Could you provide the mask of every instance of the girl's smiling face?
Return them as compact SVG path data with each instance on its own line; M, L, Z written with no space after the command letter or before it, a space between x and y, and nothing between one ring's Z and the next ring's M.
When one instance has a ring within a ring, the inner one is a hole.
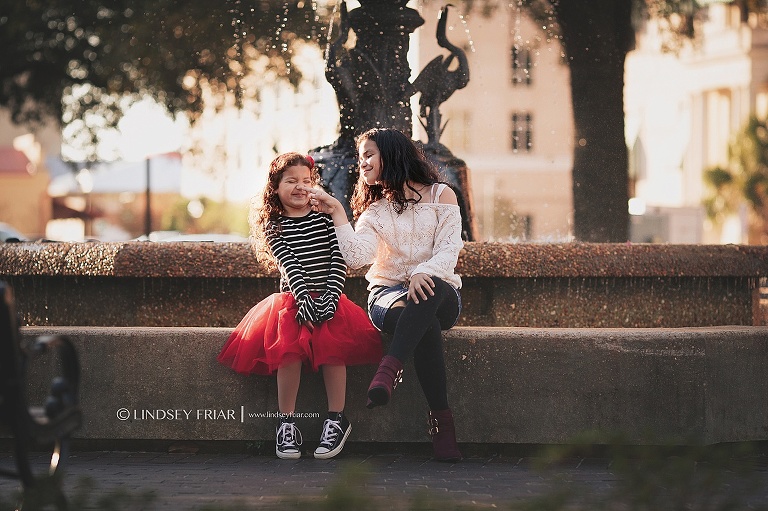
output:
M380 152L376 143L371 139L366 139L360 142L358 149L358 157L360 174L365 181L367 185L371 186L380 181L382 169L382 164Z
M303 216L310 212L309 195L305 190L299 189L299 184L311 189L313 185L311 171L308 166L298 165L288 167L284 170L282 175L276 192L284 210L283 213L286 216Z

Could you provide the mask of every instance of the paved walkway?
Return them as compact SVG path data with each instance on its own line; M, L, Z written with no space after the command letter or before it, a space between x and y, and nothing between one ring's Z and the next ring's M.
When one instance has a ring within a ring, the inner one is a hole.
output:
M729 461L727 467L707 462L693 462L684 455L632 461L625 465L619 459L566 457L544 472L536 466L544 457L476 456L454 464L437 463L422 455L410 453L364 454L351 451L330 460L316 460L306 455L298 460L280 460L272 456L255 456L243 454L186 454L127 452L75 452L68 460L65 485L72 509L107 509L107 505L98 501L105 498L114 505L108 509L195 510L304 509L363 509L367 511L405 509L513 509L536 498L551 497L562 491L569 492L562 506L546 507L551 510L566 509L567 503L579 505L567 509L597 509L596 499L632 500L635 491L647 486L660 504L645 509L671 509L674 495L690 495L689 499L712 503L734 495L743 505L735 509L768 509L768 461L762 454ZM11 509L12 495L19 490L14 480L0 479L0 511ZM0 453L0 468L12 468L14 458L8 453ZM141 501L144 494L150 494L149 502Z

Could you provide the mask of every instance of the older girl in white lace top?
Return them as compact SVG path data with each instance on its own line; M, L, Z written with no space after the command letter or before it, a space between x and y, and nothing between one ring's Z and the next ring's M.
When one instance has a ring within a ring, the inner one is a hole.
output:
M387 404L401 377L404 361L412 355L417 377L430 408L429 419L435 458L442 461L454 461L462 458L456 440L452 413L448 404L446 374L441 331L452 327L457 321L461 307L460 293L461 279L454 271L462 246L460 212L454 190L438 181L439 175L409 137L397 130L377 128L360 135L357 141L360 174L351 203L357 221L353 229L340 202L322 190L310 190L311 201L315 208L332 216L342 254L347 264L355 269L371 263L366 275L370 292L368 303L369 314L376 327L392 336L389 352L383 358L368 390L368 408Z
M356 269L373 262L366 275L371 290L376 286L391 286L409 281L413 275L421 273L441 278L456 288L461 288L461 279L455 272L459 252L463 246L461 235L461 219L458 205L452 203L447 184L436 184L425 187L429 195L422 198L420 202L411 204L400 214L395 213L395 205L386 199L380 199L369 206L359 217L354 230L349 223L337 226L336 231L342 253L348 265ZM444 193L450 202L439 202Z

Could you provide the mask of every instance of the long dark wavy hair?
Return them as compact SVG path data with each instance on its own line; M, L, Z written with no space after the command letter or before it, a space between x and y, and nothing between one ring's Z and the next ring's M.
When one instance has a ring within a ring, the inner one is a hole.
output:
M350 203L355 219L373 203L384 197L393 203L398 214L402 213L410 203L415 203L419 200L406 198L405 192L406 186L412 190L421 198L421 194L408 183L430 185L439 181L439 174L433 165L428 161L420 148L406 135L397 129L389 128L374 128L363 133L356 138L356 148L365 140L371 140L377 144L381 158L381 173L378 183L369 186L360 175L356 184Z
M277 191L280 181L286 169L293 166L304 166L309 167L313 185L319 181L319 174L315 166L315 162L310 156L294 152L288 152L279 155L271 162L267 178L267 182L260 196L252 198L249 214L250 236L251 243L257 250L257 257L263 262L267 263L270 267L274 267L274 258L269 250L266 240L267 233L275 230L280 232L280 215L284 213L284 208L278 196Z

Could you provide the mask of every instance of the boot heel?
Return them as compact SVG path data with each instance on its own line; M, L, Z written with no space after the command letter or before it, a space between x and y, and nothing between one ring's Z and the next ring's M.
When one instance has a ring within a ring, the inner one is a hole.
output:
M386 405L390 400L392 392L402 380L402 362L393 356L386 355L382 360L374 377L369 386L368 393L368 400L366 406L369 409L377 406Z
M386 388L382 387L376 387L369 389L368 394L367 408L371 409L377 406L382 406L388 404L391 395L388 393Z

